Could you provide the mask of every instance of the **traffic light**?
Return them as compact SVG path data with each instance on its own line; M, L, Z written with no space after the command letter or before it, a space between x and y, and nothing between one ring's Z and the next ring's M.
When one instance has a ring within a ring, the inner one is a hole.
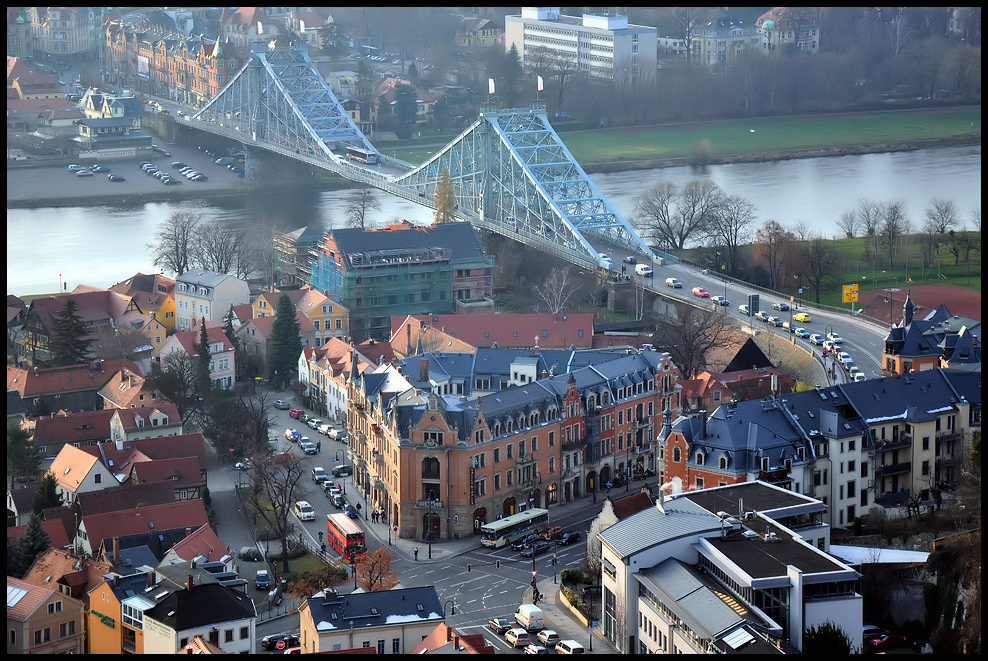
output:
M468 564L468 571L469 573L472 569L471 564Z
M534 577L531 583L532 587L537 591L537 583Z
M496 568L499 569L501 565L500 560L496 560Z

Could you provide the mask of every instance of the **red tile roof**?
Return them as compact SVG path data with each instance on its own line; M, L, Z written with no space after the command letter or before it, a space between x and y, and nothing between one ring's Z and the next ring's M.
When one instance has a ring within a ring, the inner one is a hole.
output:
M111 470L118 472L131 464L142 461L187 457L193 457L197 459L200 469L206 468L207 464L204 440L201 432L177 435L135 439L101 444L82 449L94 456L101 457L107 466L113 465Z
M67 413L61 412L56 416L37 418L35 425L34 438L35 444L46 444L58 442L81 442L87 445L94 442L109 440L110 436L110 422L114 414L114 409L102 409L104 410Z
M131 479L135 480L137 484L154 483L165 483L170 485L174 488L199 485L203 482L200 472L198 460L194 457L180 457L176 458L161 459L134 463L131 470Z
M127 368L141 375L140 368L131 360L107 360L89 364L84 364L61 367L41 368L29 370L10 366L7 367L7 390L17 390L23 398L32 398L44 395L53 395L85 391L97 391L119 370Z
M140 506L133 509L86 516L82 519L91 549L99 549L105 539L116 536L123 536L141 533L146 533L150 530L169 530L208 524L208 518L202 501L198 499L151 506Z
M27 573L23 576L23 580L41 586L57 583L69 586L71 596L81 600L88 609L89 605L89 591L104 581L103 575L114 571L111 565L89 558L81 557L62 549L50 548L38 556Z
M495 343L504 348L525 348L537 346L541 348L564 349L574 346L579 349L591 347L594 329L592 313L562 314L479 314L457 315L416 315L414 319L476 347L488 347ZM393 317L400 325L403 320ZM399 329L393 326L393 332Z
M197 356L200 337L200 328L176 333L172 336L190 356ZM233 349L233 345L226 336L223 330L223 325L217 322L206 322L206 328L207 338L210 343L223 342L223 347L222 351L229 351Z
M168 485L159 483L123 485L117 488L82 493L78 495L74 508L82 515L98 514L134 508L139 505L147 506L170 503L175 501L175 496L173 491Z
M208 524L199 527L173 546L171 550L184 560L190 561L199 556L205 556L210 561L220 561L226 556L230 555L230 551Z
M70 545L71 541L66 531L65 524L59 519L50 519L42 522L42 527L48 535L50 539L52 548L63 548ZM25 536L27 524L22 526L7 527L7 546L9 547L17 543Z

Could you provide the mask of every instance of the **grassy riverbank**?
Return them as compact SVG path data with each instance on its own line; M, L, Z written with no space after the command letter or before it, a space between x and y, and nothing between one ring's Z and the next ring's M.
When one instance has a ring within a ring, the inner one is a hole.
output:
M958 144L981 144L981 107L781 117L608 129L565 131L566 124L555 127L565 145L587 172L661 167L687 164L691 162L722 163L895 151ZM449 132L444 134L427 134L420 138L400 141L372 141L382 153L414 163L423 162L457 135Z

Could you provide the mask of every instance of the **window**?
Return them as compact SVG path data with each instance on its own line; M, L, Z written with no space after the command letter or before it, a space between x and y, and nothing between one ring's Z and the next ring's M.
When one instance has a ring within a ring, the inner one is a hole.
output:
M62 601L56 601L48 604L48 614L60 613L62 610Z
M392 641L392 654L400 654L400 639L395 637Z
M494 448L493 451L493 461L496 465L500 460L500 448Z
M385 639L381 639L377 641L377 653L383 655L385 652Z
M493 477L494 491L498 491L501 490L501 473L495 473Z
M224 631L224 642L228 643L233 642L234 638L234 632L231 628Z
M506 447L506 457L509 459L513 458L513 444L508 444Z
M673 461L677 463L681 461L681 452L680 448L677 446L673 448Z
M94 482L97 484L101 484L101 481L102 475L98 473L94 475Z
M248 638L249 636L249 627L240 627L240 639L243 640Z

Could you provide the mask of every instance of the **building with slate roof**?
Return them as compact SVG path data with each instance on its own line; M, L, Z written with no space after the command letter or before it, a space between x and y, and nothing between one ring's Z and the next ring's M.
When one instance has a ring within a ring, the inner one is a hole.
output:
M826 505L818 500L758 481L688 492L671 497L661 491L656 505L618 521L597 534L601 543L602 633L623 653L802 653L802 631L829 621L841 627L860 649L863 603L857 590L860 574L828 554L829 534L820 532Z
M419 226L404 222L373 230L355 228L333 229L326 236L313 258L310 285L338 300L351 314L351 336L360 342L370 336L381 341L391 338L391 315L493 312L493 281L494 259L484 253L476 232L470 223L458 222Z
M440 624L445 622L444 608L434 586L370 592L357 592L346 595L330 593L309 598L299 607L300 625L300 646L305 653L331 652L364 647L375 647L378 654L409 654Z
M658 434L662 411L678 411L677 370L668 354L651 351L526 352L519 350L479 350L474 354L425 354L401 362L401 369L389 366L350 372L348 383L348 444L356 482L376 509L381 510L402 537L446 539L477 533L483 523L533 507L548 507L602 490L605 483L624 484L626 480L642 480L656 472L659 458Z
M213 582L198 583L189 574L185 589L173 590L159 602L144 612L144 654L173 654L185 647L192 639L198 636L221 649L228 654L255 653L255 630L257 615L253 600L242 591Z
M882 360L882 372L884 376L929 370L939 367L949 367L960 370L980 372L981 355L980 336L981 321L952 316L944 303L921 319L917 315L917 306L907 293L900 322L891 326L887 335Z
M135 566L124 571L111 571L106 573L90 594L91 602L96 605L87 613L87 652L91 654L144 654L144 613L179 588L168 584L160 583L152 565Z
M665 454L659 465L660 481L678 480L684 490L758 480L818 498L829 506L827 523L839 527L848 526L875 507L915 506L950 497L961 477L961 462L970 447L973 432L981 427L981 394L978 374L936 369L744 402L732 402L713 411L669 421L661 435Z

